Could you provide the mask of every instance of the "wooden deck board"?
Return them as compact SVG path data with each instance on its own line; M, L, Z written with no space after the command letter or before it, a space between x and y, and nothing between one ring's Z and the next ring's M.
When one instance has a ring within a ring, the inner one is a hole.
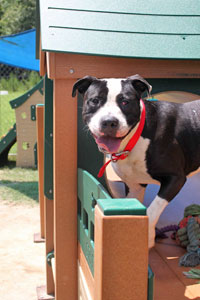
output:
M179 259L185 252L185 250L178 246L169 237L168 239L160 240L156 244L155 248L150 251L149 260L150 265L155 275L154 292L154 300L173 300L196 299L200 300L200 284L197 284L196 280L186 278L183 274L183 271L188 271L190 268L179 267L178 263Z
M156 249L157 251L163 259L173 271L179 279L185 286L187 285L191 285L195 284L193 279L188 279L185 275L184 277L183 272L188 271L192 268L191 267L187 268L181 267L179 265L179 258L186 253L185 249L182 248L177 245L176 244L172 239L169 238L165 240L161 240L160 242L156 243Z

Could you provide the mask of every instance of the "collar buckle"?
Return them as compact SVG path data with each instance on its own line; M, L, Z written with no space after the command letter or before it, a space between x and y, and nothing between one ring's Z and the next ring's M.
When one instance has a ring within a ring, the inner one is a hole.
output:
M120 159L123 159L127 157L130 151L126 150L128 151L124 151L117 153L115 153L111 154L111 161L115 163Z

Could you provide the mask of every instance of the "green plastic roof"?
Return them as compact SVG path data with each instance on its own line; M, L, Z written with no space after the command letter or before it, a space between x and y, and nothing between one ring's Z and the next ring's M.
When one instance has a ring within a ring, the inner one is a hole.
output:
M195 0L190 1L186 0L133 0L115 1L73 0L69 1L61 0L50 0L40 1L40 13L42 46L42 50L47 51L106 56L142 58L179 59L200 59L200 0Z
M10 101L10 104L13 109L15 109L22 105L24 103L29 99L32 94L34 94L38 89L39 91L43 96L43 79L41 79L39 83L38 83L32 88L26 92L22 95L13 100Z

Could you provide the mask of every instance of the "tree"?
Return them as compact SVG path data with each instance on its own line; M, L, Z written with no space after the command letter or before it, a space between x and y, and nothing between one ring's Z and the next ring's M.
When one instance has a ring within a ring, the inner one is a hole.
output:
M36 9L36 0L0 0L0 35L8 35L13 34L27 30L35 27Z

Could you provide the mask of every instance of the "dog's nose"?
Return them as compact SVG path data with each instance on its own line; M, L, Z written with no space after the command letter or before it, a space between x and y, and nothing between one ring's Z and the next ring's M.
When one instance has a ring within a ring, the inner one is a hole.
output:
M115 118L110 118L108 119L103 119L101 123L103 129L104 128L117 128L119 123L119 121Z
M101 121L101 128L102 132L104 132L106 134L115 134L115 133L118 128L119 122L116 118L112 117L113 118L109 118L103 119Z

